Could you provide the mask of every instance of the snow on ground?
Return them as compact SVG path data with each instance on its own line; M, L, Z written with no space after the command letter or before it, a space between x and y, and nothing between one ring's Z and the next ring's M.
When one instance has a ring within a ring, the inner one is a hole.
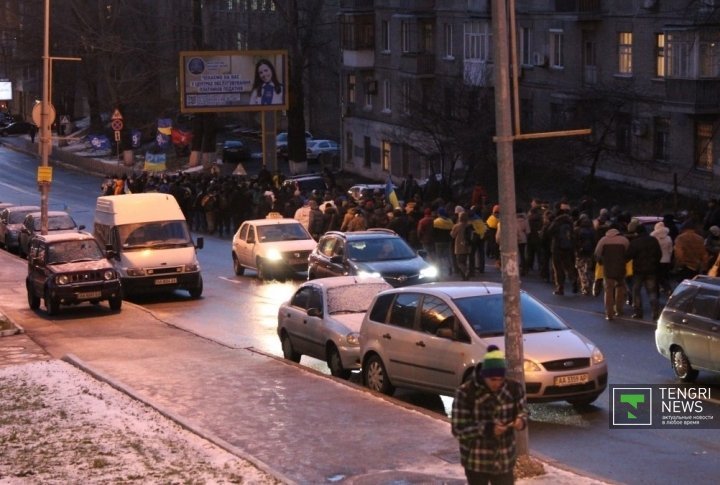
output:
M43 483L47 484L128 482L143 483L235 483L276 484L280 482L249 463L181 427L144 404L91 377L68 363L55 360L0 367L0 484Z

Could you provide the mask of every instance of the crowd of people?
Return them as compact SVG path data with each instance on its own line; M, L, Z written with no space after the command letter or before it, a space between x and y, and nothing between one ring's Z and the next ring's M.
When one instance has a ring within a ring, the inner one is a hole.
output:
M253 180L215 174L144 175L106 179L102 188L105 195L153 191L169 193L176 197L192 231L230 238L244 220L265 218L271 211L300 220L315 239L330 230L354 231L376 228L390 228L437 264L442 277L457 277L467 280L485 272L486 262L500 266L502 219L508 215L496 204L488 204L485 190L479 184L465 202L453 200L452 193L438 184L421 187L412 175L407 175L395 190L401 203L395 208L382 189L356 201L337 185L330 171L325 173L327 192L303 193L293 184L284 184L281 176L264 171ZM527 210L519 208L509 213L516 218L518 261L521 277L535 271L543 280L553 284L555 295L564 295L568 284L571 292L597 296L604 289L606 318L611 319L624 314L624 305L629 301L635 318L642 318L641 291L645 289L653 318L657 318L659 294L669 294L674 282L700 273L716 273L720 244L720 207L716 199L710 200L705 214L683 212L679 216L668 214L649 229L620 206L602 208L595 217L591 204L586 197L574 207L564 198L553 203L535 198Z

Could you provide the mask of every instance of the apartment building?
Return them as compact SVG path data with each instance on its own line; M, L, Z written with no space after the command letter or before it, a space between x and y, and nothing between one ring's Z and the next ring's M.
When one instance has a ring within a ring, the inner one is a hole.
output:
M564 142L574 156L573 165L582 172L591 169L601 177L628 181L648 187L669 190L676 186L682 192L705 197L718 194L720 153L720 0L515 0L515 9L521 127L524 133L584 127L593 128L593 135L582 140ZM341 11L343 164L347 170L376 178L399 177L410 171L422 177L439 168L431 150L417 150L418 135L406 106L413 93L434 84L493 87L493 36L489 0L341 0ZM452 98L453 90L445 91Z

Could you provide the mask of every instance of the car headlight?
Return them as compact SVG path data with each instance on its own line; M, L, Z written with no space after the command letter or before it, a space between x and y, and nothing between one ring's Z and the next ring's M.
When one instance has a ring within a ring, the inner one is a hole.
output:
M525 359L523 363L523 366L524 372L541 372L542 368L537 364L531 360Z
M264 257L268 260L273 261L278 261L282 260L282 256L280 252L277 250L272 249L268 251L266 256Z
M115 278L115 272L112 270L106 270L103 274L103 279L107 281L111 280Z
M350 346L359 346L359 333L355 332L348 334L346 337L347 344Z
M358 276L362 278L368 277L372 277L377 278L383 276L378 272L374 272L363 270L358 271Z
M198 263L193 263L195 264L189 264L185 266L186 273L187 272L194 272L199 271L200 268Z
M432 265L425 268L420 271L420 278L436 278L438 275L438 270L436 266Z
M591 362L596 365L601 363L604 362L604 356L602 352L600 351L598 347L594 347L592 351L591 358Z
M64 285L68 283L69 282L69 278L68 275L60 275L56 277L56 283L59 285Z

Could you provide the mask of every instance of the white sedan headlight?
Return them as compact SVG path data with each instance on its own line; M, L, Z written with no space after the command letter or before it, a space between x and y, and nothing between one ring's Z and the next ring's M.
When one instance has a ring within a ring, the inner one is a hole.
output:
M371 272L362 270L358 272L358 276L362 278L370 277L373 278L381 277L381 274L377 272Z
M438 275L438 270L436 266L432 265L426 268L425 268L420 271L420 278L436 278Z
M278 250L272 249L267 252L266 259L270 260L271 261L278 261L282 260L282 255Z
M531 360L525 359L523 364L524 372L541 372L542 368L537 364Z
M604 362L604 356L602 352L600 351L598 347L594 347L592 351L591 358L591 360L592 364L596 365L601 363Z

